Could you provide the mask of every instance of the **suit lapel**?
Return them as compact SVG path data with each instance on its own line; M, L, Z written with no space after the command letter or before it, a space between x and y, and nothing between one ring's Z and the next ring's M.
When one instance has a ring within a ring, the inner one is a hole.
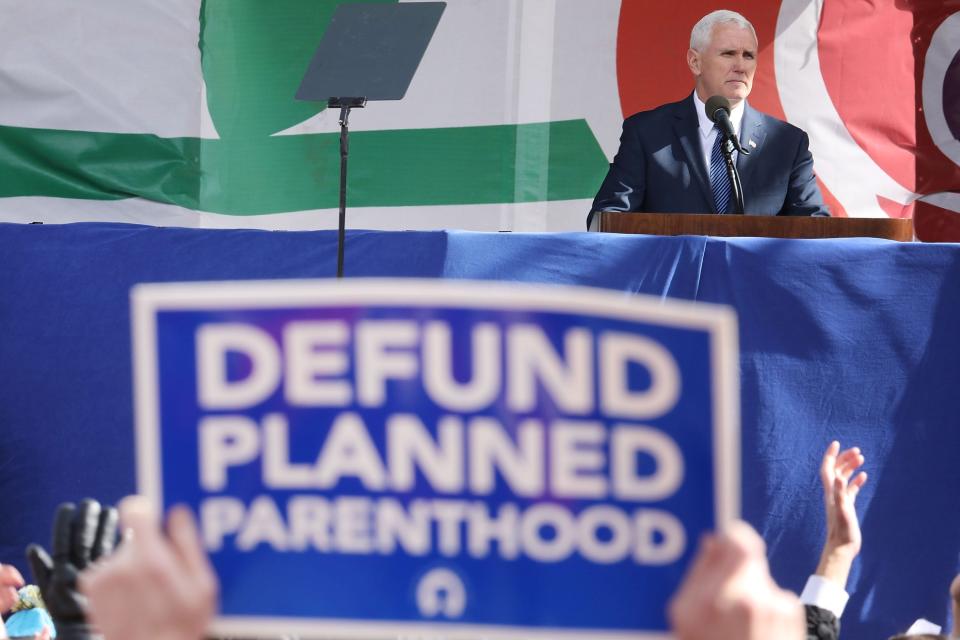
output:
M716 214L716 207L706 171L699 134L699 121L695 109L693 96L680 103L675 115L674 128L681 147L686 156L688 168L702 192L712 211Z
M763 123L763 116L746 103L743 118L741 123L740 138L741 147L750 152L750 155L738 154L737 165L745 195L745 202L750 192L750 179L754 169L758 162L757 156L762 153L764 140L766 135L766 129Z

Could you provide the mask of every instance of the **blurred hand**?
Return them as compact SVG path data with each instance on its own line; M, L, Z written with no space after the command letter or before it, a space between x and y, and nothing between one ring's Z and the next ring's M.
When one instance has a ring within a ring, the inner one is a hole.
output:
M859 522L855 507L855 500L860 490L867 480L866 472L855 473L866 461L857 446L840 452L840 442L834 441L829 446L823 458L820 470L820 475L823 488L827 527L827 536L816 573L832 580L840 586L845 587L852 563L861 550L862 540Z
M174 507L169 513L166 535L162 530L157 514L148 501L138 495L123 499L120 505L120 517L124 532L124 542L115 554L84 572L80 579L80 589L88 600L90 618L108 640L196 640L202 637L216 611L218 584L201 543L196 523L190 511L182 507Z
M24 581L18 570L13 565L0 565L0 612L7 612L19 601L18 588L24 585Z
M30 545L27 550L27 558L36 583L40 590L47 609L53 619L58 631L58 638L88 637L85 614L86 601L77 589L78 574L95 561L110 554L113 550L116 538L117 512L113 507L103 508L96 500L83 500L78 509L71 502L58 506L53 529L52 557L39 545Z
M952 604L953 624L953 630L949 638L960 639L960 573L954 579L950 587L950 592Z
M668 613L675 638L683 640L804 640L806 632L804 610L797 596L778 587L770 575L762 539L747 523L737 522L726 532L705 538L680 588L670 603Z

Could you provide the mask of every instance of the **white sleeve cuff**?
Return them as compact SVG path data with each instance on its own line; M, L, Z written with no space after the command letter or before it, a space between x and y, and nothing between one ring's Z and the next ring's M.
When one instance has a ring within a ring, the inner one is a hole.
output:
M806 605L812 605L831 612L839 619L849 599L849 594L840 586L828 579L818 575L810 575L803 591L800 596L801 602Z
M905 633L906 636L927 634L932 635L938 635L941 633L942 627L922 618L915 621Z

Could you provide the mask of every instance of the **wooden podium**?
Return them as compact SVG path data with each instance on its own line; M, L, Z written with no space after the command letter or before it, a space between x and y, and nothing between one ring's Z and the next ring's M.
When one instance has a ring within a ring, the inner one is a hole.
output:
M808 238L870 237L909 242L915 237L911 219L874 218L835 218L821 217L677 214L596 212L590 230L613 233L659 235L665 236L688 235L731 237Z

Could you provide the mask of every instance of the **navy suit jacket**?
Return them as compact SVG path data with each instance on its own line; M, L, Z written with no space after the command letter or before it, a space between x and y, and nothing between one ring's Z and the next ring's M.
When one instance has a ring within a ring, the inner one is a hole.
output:
M700 142L699 123L692 95L685 100L633 115L625 120L619 150L593 203L587 226L594 211L685 213L717 213ZM807 134L797 127L764 114L746 105L741 123L740 138L742 146L750 155L738 154L737 165L743 186L745 213L753 215L829 216L815 179Z

